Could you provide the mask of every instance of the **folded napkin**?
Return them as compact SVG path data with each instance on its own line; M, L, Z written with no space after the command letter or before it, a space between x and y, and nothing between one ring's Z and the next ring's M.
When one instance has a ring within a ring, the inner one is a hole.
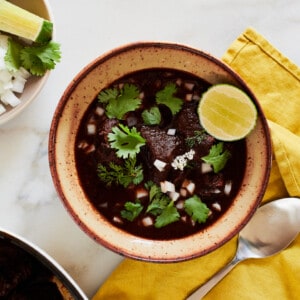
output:
M278 51L263 37L250 27L233 43L223 57L224 61L240 74L247 83L259 100L270 125L274 156L269 184L263 202L286 196L300 196L300 69ZM185 299L190 292L203 283L234 257L236 246L236 238L233 239L217 250L207 255L190 261L171 264L161 264L142 262L129 259L124 259L94 296L93 300L108 299L136 300L150 299L148 300L165 299L180 300ZM300 235L296 240L284 251L272 257L259 260L250 259L239 264L215 287L203 299L241 300L272 299L300 299Z

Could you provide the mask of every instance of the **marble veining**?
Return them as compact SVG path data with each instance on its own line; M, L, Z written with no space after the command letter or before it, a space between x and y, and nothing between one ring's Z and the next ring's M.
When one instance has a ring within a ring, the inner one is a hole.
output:
M300 2L293 0L246 0L242 1L234 0L154 0L150 1L130 0L75 0L71 1L49 0L54 17L56 29L56 40L61 44L63 56L61 62L51 74L43 90L36 99L21 115L0 127L0 226L23 236L39 246L59 262L71 275L90 298L99 286L122 259L120 255L111 252L95 242L81 230L69 215L58 197L52 182L48 164L48 137L52 116L56 106L64 90L81 68L98 56L114 47L127 43L140 40L162 40L188 44L220 57L239 34L249 26L253 27L270 41L278 49L295 63L300 64Z

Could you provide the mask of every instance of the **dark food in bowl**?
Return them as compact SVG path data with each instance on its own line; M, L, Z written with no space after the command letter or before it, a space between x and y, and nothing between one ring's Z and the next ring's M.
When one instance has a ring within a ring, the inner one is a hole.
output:
M0 238L0 299L46 299L56 300L64 299L57 285L54 280L54 276L52 272L41 263L34 257L7 239L3 238Z
M135 235L153 239L172 239L190 235L205 228L217 220L231 204L241 184L245 170L246 150L245 140L230 142L221 142L206 133L201 126L197 113L197 107L202 94L211 85L202 79L181 71L165 69L152 69L135 72L119 79L102 91L90 106L81 123L76 139L75 155L78 173L82 187L94 207L113 224ZM119 141L116 136L126 135L126 131L138 133L138 140L135 154L119 151L118 147L129 149L131 141ZM134 98L132 109L121 113L114 108L110 101L115 102L120 109L128 100L121 99L126 91L130 98ZM221 164L211 165L212 160L216 160ZM165 99L169 97L171 102Z

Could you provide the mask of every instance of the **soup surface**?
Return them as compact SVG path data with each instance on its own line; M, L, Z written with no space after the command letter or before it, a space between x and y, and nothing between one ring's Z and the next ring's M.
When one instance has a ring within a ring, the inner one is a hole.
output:
M226 142L219 141L205 132L201 126L197 113L197 109L202 93L208 89L210 84L202 79L181 71L164 69L151 69L133 73L121 78L100 92L87 111L82 121L76 139L75 155L77 168L82 187L94 207L112 223L124 230L141 237L162 240L179 238L202 230L214 222L227 210L240 187L244 172L246 155L245 140Z
M64 299L54 279L53 273L34 257L13 243L9 240L4 238L0 238L0 299L41 299L62 300Z

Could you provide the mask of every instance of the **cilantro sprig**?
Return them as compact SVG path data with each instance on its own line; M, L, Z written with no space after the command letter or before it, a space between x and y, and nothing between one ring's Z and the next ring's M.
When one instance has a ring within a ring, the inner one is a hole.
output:
M201 223L205 223L208 217L210 211L206 204L202 202L200 198L197 196L195 195L186 200L184 205L185 207L185 211L186 211L188 215L190 215L192 219L196 222Z
M161 114L159 109L157 106L153 106L148 110L144 110L142 113L142 117L145 124L146 125L157 125L161 123Z
M5 61L6 65L9 70L17 70L21 67L23 67L33 75L40 76L44 75L47 70L55 69L56 63L60 62L61 56L61 52L59 44L52 41L44 44L39 44L35 43L31 45L24 46L11 38L8 41L8 49L5 55Z
M212 146L208 155L201 158L203 161L207 163L212 165L215 174L222 170L225 166L228 160L231 156L230 151L226 149L224 152L224 143L222 142L220 142Z
M183 100L173 95L177 92L177 88L175 83L168 83L164 88L156 93L156 100L157 104L162 104L167 106L171 111L174 116L177 112L179 112L183 104Z
M116 118L120 120L123 120L126 113L136 110L140 105L142 100L138 97L140 93L138 87L132 84L125 83L122 89L114 88L104 90L99 93L98 98L99 102L105 106L106 114L109 118Z
M112 128L112 132L108 134L108 139L110 143L111 148L116 149L116 153L118 157L126 159L129 157L134 158L136 154L140 152L140 148L145 145L146 141L140 134L135 127L130 128L122 124L119 124L119 127L116 126Z
M128 220L132 222L133 221L139 216L143 209L143 207L141 203L137 202L136 203L132 202L126 202L124 206L124 208L121 212L121 217Z
M108 166L102 164L98 164L97 173L99 178L103 182L108 186L116 185L120 185L126 188L132 183L136 185L143 181L144 176L143 175L143 169L141 165L136 165L136 158L128 158L124 163L124 165L118 165L112 162L110 162Z

